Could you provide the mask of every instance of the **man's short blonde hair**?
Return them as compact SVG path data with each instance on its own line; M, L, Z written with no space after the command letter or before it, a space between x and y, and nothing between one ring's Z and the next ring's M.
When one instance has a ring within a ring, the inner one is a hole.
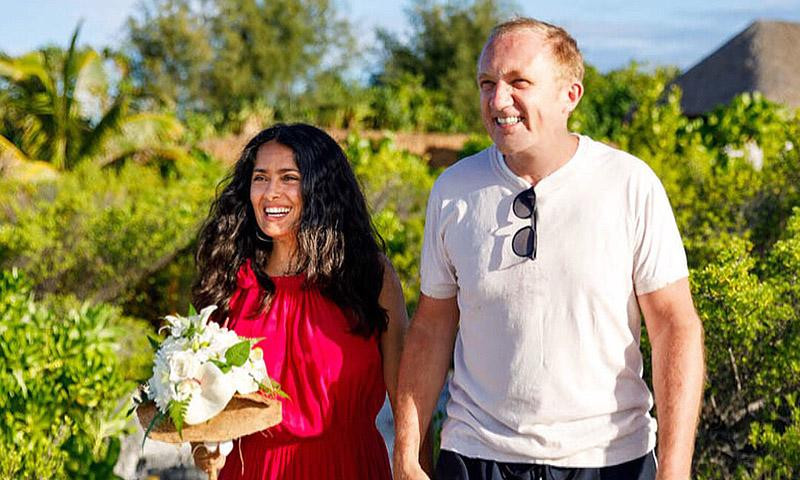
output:
M494 40L504 35L522 30L530 30L542 34L545 38L550 47L553 58L562 67L562 76L569 81L582 81L584 74L584 63L583 58L573 37L562 28L536 19L525 17L518 17L495 26L489 36L486 45L490 45Z

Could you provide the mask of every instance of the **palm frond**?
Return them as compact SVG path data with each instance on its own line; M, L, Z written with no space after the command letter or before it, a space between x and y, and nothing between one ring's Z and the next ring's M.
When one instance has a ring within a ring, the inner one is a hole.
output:
M20 150L17 147L14 143L4 136L0 134L0 159L10 157L16 160L21 161L29 161L32 160L28 157Z
M176 164L187 164L192 161L192 157L182 148L175 145L170 147L162 147L120 151L117 156L107 158L103 166L110 166L117 165L126 161L134 161L138 163L147 163L159 160L164 160Z
M123 118L127 110L127 97L122 96L118 96L110 108L103 116L94 128L83 138L83 142L80 150L78 154L79 161L95 155L102 150L104 142L116 132L120 131Z
M20 84L28 81L33 78L37 79L45 89L54 89L55 87L47 70L43 51L34 51L15 58L0 58L0 76L4 77L13 83Z
M177 141L183 133L184 128L178 119L171 115L156 113L140 113L123 118L120 122L120 127L117 133L102 142L102 148L95 157L95 161L102 165L106 165L139 152L146 151L152 152L161 151L165 152L172 151L168 148Z
M58 176L58 172L49 163L29 158L8 139L0 134L0 177L5 177L12 178L26 182L32 182L50 179L54 178Z

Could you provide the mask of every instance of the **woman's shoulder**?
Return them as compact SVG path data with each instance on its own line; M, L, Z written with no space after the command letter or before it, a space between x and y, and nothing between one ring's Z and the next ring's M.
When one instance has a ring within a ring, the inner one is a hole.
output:
M388 296L403 296L402 284L398 275L390 259L384 254L380 254L380 258L383 269L383 275L381 293L381 299L384 299Z
M246 289L257 287L259 284L251 263L251 259L246 259L242 264L238 266L236 276L237 284L237 288Z

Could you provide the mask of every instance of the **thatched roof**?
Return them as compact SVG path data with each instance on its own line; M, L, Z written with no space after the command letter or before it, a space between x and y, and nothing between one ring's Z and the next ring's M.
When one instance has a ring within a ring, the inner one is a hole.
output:
M760 92L767 98L794 108L800 107L800 23L776 21L757 21L679 77L675 82L683 89L682 108L687 115L699 115L707 112L718 105L727 103L735 96L744 92Z

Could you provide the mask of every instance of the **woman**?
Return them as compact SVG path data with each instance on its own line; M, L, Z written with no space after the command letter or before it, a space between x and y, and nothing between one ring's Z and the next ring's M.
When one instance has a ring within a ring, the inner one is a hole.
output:
M279 382L290 399L283 400L283 420L278 426L240 439L226 458L195 446L195 463L207 472L224 464L219 479L389 479L391 475L385 445L374 423L388 390L390 401L394 400L401 343L408 319L399 279L382 252L382 241L372 226L364 197L341 148L326 133L310 125L277 125L257 134L246 147L214 204L199 237L197 260L200 276L193 293L195 306L219 305L215 319L244 336L261 338L268 375Z

